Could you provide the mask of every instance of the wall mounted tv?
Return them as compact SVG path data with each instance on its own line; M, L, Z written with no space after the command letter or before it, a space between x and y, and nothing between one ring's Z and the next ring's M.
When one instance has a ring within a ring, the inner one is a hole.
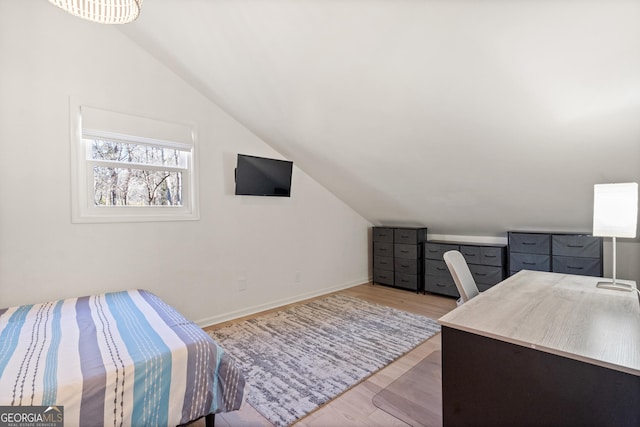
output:
M241 154L238 154L237 158L235 195L267 196L290 197L292 170L293 162L289 161L265 158Z

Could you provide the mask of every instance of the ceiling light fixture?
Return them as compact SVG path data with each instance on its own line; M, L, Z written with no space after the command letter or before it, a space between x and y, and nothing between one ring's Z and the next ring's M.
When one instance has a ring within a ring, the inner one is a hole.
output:
M48 0L53 4L73 15L91 21L104 24L124 24L132 22L139 16L142 0Z

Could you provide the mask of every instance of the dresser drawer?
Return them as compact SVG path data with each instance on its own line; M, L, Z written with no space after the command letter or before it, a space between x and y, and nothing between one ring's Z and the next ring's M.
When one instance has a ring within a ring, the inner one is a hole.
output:
M550 271L550 256L548 255L517 253L511 253L510 268L512 274L524 269L528 270L545 271Z
M421 260L416 259L400 258L396 258L394 264L394 271L402 273L415 274L421 273Z
M391 271L395 270L394 269L394 259L393 257L381 256L374 256L374 268L377 269Z
M468 264L480 264L480 248L476 246L470 246L462 245L460 247L460 251Z
M397 258L406 258L415 259L420 257L420 245L402 244L394 244L394 256Z
M419 290L419 276L411 274L401 273L395 272L395 286L407 289L415 290Z
M394 231L394 243L414 244L418 244L424 241L426 236L425 229L396 228Z
M374 242L382 242L393 243L394 239L394 228L377 227L373 227L372 238Z
M601 258L570 257L560 256L553 256L553 272L591 276L601 276L602 274Z
M552 235L552 252L554 256L582 257L595 258L601 258L602 240L601 238L588 235Z
M451 296L458 298L460 296L458 292L454 282L451 276L447 277L441 276L437 276L425 275L425 291L444 295Z
M509 243L511 252L535 254L550 254L550 244L551 236L547 234L513 233L509 233Z
M459 250L459 245L451 244L434 243L426 242L425 245L425 258L430 259L438 260L442 260L445 252L452 250Z
M484 265L497 266L501 267L505 265L506 251L506 247L480 247L480 264Z
M483 292L491 288L491 287L495 285L493 285L477 284L478 290L481 292Z
M503 275L504 275L502 267L469 264L469 268L474 279L477 284L490 285L494 285L500 282L504 279Z
M394 247L392 243L373 242L373 250L374 256L378 256L393 257L394 251Z
M373 281L376 283L389 285L393 286L394 284L394 272L392 271L388 271L384 270L374 269L374 274Z
M425 272L427 275L439 277L451 277L450 273L444 261L440 261L427 259L425 262Z
M461 245L460 250L468 264L473 264L497 266L503 266L505 261L505 254L504 247L479 246L465 245Z

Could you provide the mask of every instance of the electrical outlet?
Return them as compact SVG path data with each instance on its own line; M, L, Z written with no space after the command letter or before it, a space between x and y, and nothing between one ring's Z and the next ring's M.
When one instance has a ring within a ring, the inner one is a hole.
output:
M240 277L238 280L238 289L239 291L243 291L247 290L247 281L246 277Z

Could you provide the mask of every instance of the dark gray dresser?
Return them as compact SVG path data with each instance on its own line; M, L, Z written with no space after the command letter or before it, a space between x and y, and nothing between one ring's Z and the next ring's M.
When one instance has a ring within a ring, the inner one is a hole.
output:
M423 243L426 239L427 228L409 227L374 227L372 231L373 247L373 283L388 285L418 292L424 290L423 275Z
M460 296L450 273L443 259L444 253L450 250L458 250L463 254L479 290L483 291L498 283L507 277L507 245L497 244L457 243L438 241L430 241L425 243L425 290L429 292L456 297Z
M509 246L509 270L511 275L521 270L549 271L553 272L591 276L603 276L603 238L586 234L531 232L518 232L508 232Z

